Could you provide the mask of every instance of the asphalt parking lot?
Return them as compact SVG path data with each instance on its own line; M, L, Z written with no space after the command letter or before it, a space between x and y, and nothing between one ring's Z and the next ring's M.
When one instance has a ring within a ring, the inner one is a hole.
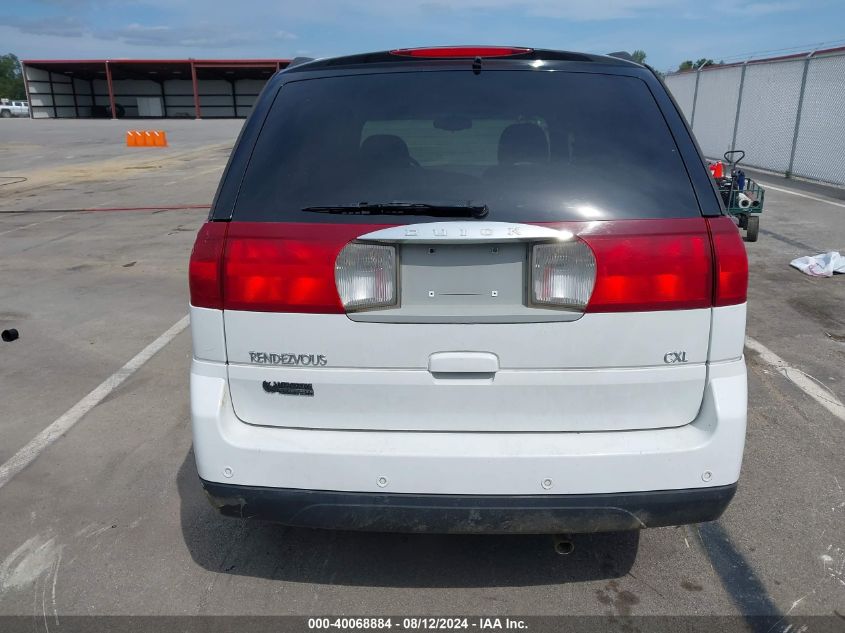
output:
M0 483L0 615L32 616L33 627L50 630L67 615L360 614L608 614L622 628L636 615L769 615L783 628L794 619L815 614L845 619L845 423L845 276L813 280L787 266L794 257L845 248L845 202L838 192L763 175L768 190L759 243L748 244L751 271L748 320L749 430L739 493L721 520L709 524L622 534L576 536L572 555L556 554L551 536L422 536L310 531L222 518L206 503L193 468L188 405L189 331L172 327L187 315L187 261L196 231L203 220L241 121L166 121L170 148L125 148L126 122L8 120L0 126L0 328L17 327L21 339L0 345L0 464L4 464L118 370L169 329L167 343L20 472Z

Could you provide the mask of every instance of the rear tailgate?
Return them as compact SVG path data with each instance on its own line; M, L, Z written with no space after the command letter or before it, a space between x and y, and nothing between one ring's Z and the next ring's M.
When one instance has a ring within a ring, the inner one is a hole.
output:
M686 424L697 415L705 382L711 299L710 247L705 219L555 225L557 229L576 232L595 254L598 273L587 314L528 308L522 302L532 241L498 241L443 244L443 237L397 242L401 299L396 308L348 314L317 314L233 309L225 311L230 385L235 410L241 419L251 424L312 428L449 431L586 431L668 427ZM388 233L357 225L333 228L314 241L311 226L231 224L224 285L231 307L254 307L257 277L278 291L284 302L277 310L299 309L289 299L297 294L308 310L322 310L320 296L301 290L330 282L334 266L317 266L315 261L332 261L348 239ZM250 253L257 258L253 265L241 259Z
M705 218L667 119L683 127L677 112L661 110L647 80L607 68L598 73L498 70L485 60L485 71L381 72L286 81L275 95L239 180L220 256L219 305L223 308L230 391L236 413L245 423L273 427L395 431L570 432L676 427L693 421L702 403L713 301L723 276L712 254L712 220ZM438 203L489 208L487 218L433 218L420 211L378 218L355 208L373 203Z

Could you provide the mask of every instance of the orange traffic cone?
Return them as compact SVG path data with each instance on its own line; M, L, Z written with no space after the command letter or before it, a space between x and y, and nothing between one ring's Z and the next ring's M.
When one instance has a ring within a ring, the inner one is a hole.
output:
M166 132L160 130L152 131L148 130L130 130L126 132L126 147L168 147Z
M717 161L709 165L709 168L714 179L719 179L723 178L723 165L721 161Z

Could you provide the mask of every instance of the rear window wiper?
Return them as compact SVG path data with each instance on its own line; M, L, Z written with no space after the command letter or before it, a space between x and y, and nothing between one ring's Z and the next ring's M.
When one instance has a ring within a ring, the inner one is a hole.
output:
M483 218L488 214L489 210L486 204L475 204L468 202L464 204L437 203L397 202L371 203L364 202L350 204L341 204L304 207L302 211L307 212L346 215L412 215L442 217L460 217Z

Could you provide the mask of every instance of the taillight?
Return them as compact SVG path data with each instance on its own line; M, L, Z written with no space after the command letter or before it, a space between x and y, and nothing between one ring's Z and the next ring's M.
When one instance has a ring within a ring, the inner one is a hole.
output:
M312 313L342 313L346 311L341 301L335 279L335 263L343 247L362 234L384 227L384 225L355 225L232 222L229 227L223 264L223 277L224 309L250 311Z
M397 281L396 250L394 246L353 242L345 246L338 256L335 265L335 279L338 293L345 309L351 311L393 306L397 304Z
M224 308L234 310L327 313L343 312L333 281L333 264L336 251L331 245L318 240L303 241L255 237L230 237L227 242L224 269Z
M189 277L190 301L192 306L216 309L223 309L221 266L227 228L227 223L209 222L200 227L189 262Z
M531 299L533 304L540 306L581 311L585 309L593 290L596 273L596 261L591 251L580 239L562 242L534 244L531 251L531 284L532 288Z
M689 219L639 220L592 223L578 235L593 251L596 261L596 279L594 288L586 309L587 312L616 312L691 309L711 307L712 301L712 263L710 241L704 219Z
M713 306L723 306L739 304L746 302L748 278L748 264L746 250L737 227L729 217L724 216L716 218L708 218L707 222L712 240L715 263L715 280L713 298Z
M531 53L534 49L521 47L483 46L453 46L451 47L437 47L402 49L396 49L389 52L394 55L421 58L474 58L505 57Z
M739 304L746 301L748 266L745 249L737 228L729 217L568 223L552 225L577 235L577 239L535 243L530 246L529 303L537 307L592 312L614 312L692 309ZM394 245L354 241L360 236L389 226L354 224L230 223L208 222L200 229L189 263L191 304L198 307L252 311L316 313L340 313L398 305L400 296L397 249Z

